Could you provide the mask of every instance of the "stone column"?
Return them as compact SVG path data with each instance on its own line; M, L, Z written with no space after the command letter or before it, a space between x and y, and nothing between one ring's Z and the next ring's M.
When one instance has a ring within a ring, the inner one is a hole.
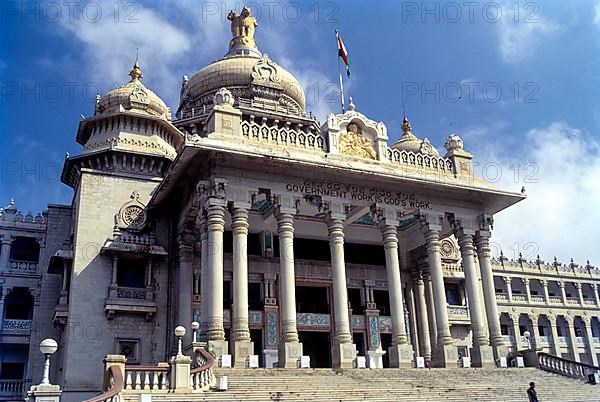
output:
M519 350L521 342L521 338L519 322L520 314L518 313L511 313L509 315L513 323L513 333L515 344L515 350Z
M544 279L545 280L541 280L541 282L543 289L545 301L546 304L550 304L550 301L548 289L548 281Z
M232 330L233 352L234 367L244 368L248 357L254 353L254 346L250 339L249 320L248 291L248 256L247 252L248 222L248 211L250 207L250 203L242 203L234 202L230 210L232 219L233 249L233 293Z
M223 323L223 236L225 220L225 214L226 200L216 197L212 197L208 199L206 208L207 212L207 226L208 234L207 239L208 247L207 252L208 258L207 260L209 273L207 286L211 293L211 300L207 307L207 343L209 351L213 353L217 359L222 355L228 353L228 345L225 339L225 335Z
M439 234L442 226L438 224L427 224L424 228L429 268L431 276L433 301L435 312L435 318L437 329L437 339L435 352L433 354L433 365L437 367L448 367L455 366L458 359L458 352L456 348L453 344L453 340L450 331L442 267L441 263Z
M578 351L578 346L576 340L576 336L574 328L574 317L568 315L564 315L565 321L567 322L569 335L569 345L574 362L575 361L580 363L580 359Z
M432 285L431 276L427 271L423 274L424 276L425 289L426 305L427 315L430 337L430 341L432 353L436 349L437 345L437 326L435 318L435 302L434 304Z
M596 302L597 306L600 307L600 298L599 291L600 293L600 288L598 284L592 284L592 288Z
M280 368L296 368L298 365L298 360L302 355L302 345L299 341L296 320L295 276L294 269L294 254L293 250L294 220L295 208L287 207L279 207L276 212L278 230L280 253L280 265L279 290L281 311L282 333L282 338L279 344L279 357L278 364Z
M582 284L578 282L575 284L578 294L579 302L581 306L584 306L584 301L582 288Z
M352 337L350 331L345 261L344 254L344 240L343 221L337 213L329 212L326 221L328 229L328 233L331 257L331 272L333 284L333 295L335 327L335 336L333 344L332 357L332 362L333 368L353 368L353 364L357 353L355 344L352 343Z
M192 315L193 273L193 243L194 239L192 233L185 231L178 235L179 255L179 266L177 290L178 298L178 304L177 325L181 325L188 328L193 319ZM188 330L183 338L183 344L187 345L191 343L191 331Z
M384 220L379 224L382 234L385 253L387 278L389 292L390 306L390 310L392 322L392 344L389 349L389 359L391 367L407 368L412 367L413 354L411 345L408 342L405 325L404 314L404 308L398 251L398 245L397 226L388 220Z
M598 361L597 352L594 343L592 329L593 321L593 317L585 317L589 320L588 322L584 322L585 326L586 336L588 345L589 353L591 354L592 362L593 366L598 366Z
M557 317L553 315L547 315L550 325L552 340L552 348L553 354L561 358L559 339L557 328Z
M523 278L522 281L525 287L526 293L526 299L528 304L531 304L531 298L530 283L530 279L526 278Z
M208 312L210 309L211 295L208 293L211 292L210 285L210 272L208 260L209 259L208 252L208 226L205 211L201 211L200 221L199 223L201 246L201 259L200 274L201 278L200 287L200 298L201 302L200 309L200 339L204 341L206 340L206 335L208 323Z
M477 252L481 272L485 309L490 337L490 339L496 357L507 356L507 351L505 345L504 339L501 332L500 315L498 311L497 302L495 291L494 280L490 257L489 236L489 232L485 231L479 231L476 238Z
M427 361L431 361L431 347L428 318L426 301L425 296L425 285L421 271L416 273L414 280L415 293L418 327L419 348L421 355Z
M539 328L538 329L539 323L539 316L535 314L528 314L530 319L532 323L532 329L531 336L533 339L530 338L530 342L532 346L532 348L537 349L541 349L540 341Z
M565 282L559 281L558 283L561 291L562 301L563 299L563 304L566 305L567 303L567 299L566 292L565 288L566 286Z
M412 281L407 284L406 289L407 321L408 329L407 327L408 343L413 346L414 355L419 356L421 352L419 348L418 332L417 327L417 317L415 303L414 291L414 287Z
M511 302L513 301L512 290L512 277L508 276L507 276L503 278L506 284L507 288L507 295L509 302L513 303Z
M461 228L457 232L465 278L465 283L467 294L473 341L473 346L470 354L473 366L478 367L495 367L492 348L489 345L489 335L486 329L486 324L480 307L483 302L480 298L480 294L479 285L474 258L473 238L472 234Z
M0 272L5 272L9 271L10 258L11 246L13 239L10 235L6 234L1 237L0 260Z

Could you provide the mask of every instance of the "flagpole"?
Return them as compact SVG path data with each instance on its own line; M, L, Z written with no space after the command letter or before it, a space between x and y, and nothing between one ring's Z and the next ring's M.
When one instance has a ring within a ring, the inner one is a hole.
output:
M342 114L345 113L344 97L343 86L343 80L341 72L340 60L340 56L338 51L338 60L337 58L338 64L339 82L340 86L340 90L341 104ZM338 46L338 33L337 29L335 30L336 34L336 49Z

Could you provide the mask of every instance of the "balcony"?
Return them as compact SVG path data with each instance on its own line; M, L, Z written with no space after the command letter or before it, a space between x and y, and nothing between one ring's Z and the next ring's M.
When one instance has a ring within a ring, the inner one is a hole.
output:
M447 309L448 313L448 317L450 321L458 321L469 322L470 319L469 314L468 307L466 306L452 305L448 305Z
M32 320L16 319L3 319L2 324L2 330L5 331L23 332L28 333L32 330Z
M27 261L23 260L11 259L9 263L10 270L18 272L29 273L35 273L37 270L38 263L33 261Z
M10 379L12 380L0 380L0 400L24 400L25 394L29 388L30 380L16 380Z
M151 286L141 288L133 287L111 286L109 290L109 296L105 303L105 313L108 319L112 319L116 313L122 312L123 313L145 314L148 321L152 319L157 310L157 306L154 300L154 292Z

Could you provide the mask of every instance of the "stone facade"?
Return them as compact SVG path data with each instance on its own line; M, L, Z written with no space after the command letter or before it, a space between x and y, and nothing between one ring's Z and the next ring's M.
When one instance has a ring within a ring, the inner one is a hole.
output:
M171 329L199 321L199 338L216 357L232 353L234 366L244 366L250 355L261 355L261 366L297 367L301 356L310 356L312 366L352 368L357 355L382 356L384 367L412 367L417 355L436 367L455 367L460 356L471 356L474 366L489 367L511 350L525 348L520 335L530 327L532 347L598 364L600 270L592 266L491 258L489 245L494 214L526 198L524 194L501 191L473 175L472 157L457 134L449 135L444 156L426 139L418 139L405 116L399 141L389 146L387 126L360 113L352 101L346 113L328 116L322 125L305 109L304 94L295 78L255 48L236 40L225 57L183 81L176 121L158 96L141 84L141 66L134 64L130 82L99 99L94 115L81 120L76 140L84 147L81 155L67 158L61 180L75 190L71 206L50 206L43 216L22 216L11 202L0 218L2 301L10 288L20 287L18 295L32 301L30 311L10 310L28 319L3 321L3 345L25 345L23 379L37 380L43 362L36 345L48 335L60 341L51 378L63 387L65 400L78 400L99 390L103 379L102 358L109 354L126 355L128 364L155 364L172 356L177 343ZM11 250L17 236L33 238L41 251L35 261L13 261ZM183 341L190 343L190 330Z

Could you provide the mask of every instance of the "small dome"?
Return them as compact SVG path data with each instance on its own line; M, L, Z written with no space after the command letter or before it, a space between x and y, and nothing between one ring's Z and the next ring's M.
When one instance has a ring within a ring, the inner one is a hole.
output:
M121 110L121 107L127 110L151 115L160 116L166 119L170 119L170 112L163 100L152 91L144 86L140 80L143 76L143 74L137 61L136 61L130 73L131 80L126 84L110 91L100 98L97 103L97 113L107 113Z
M228 56L216 61L201 69L190 78L183 92L182 100L193 100L207 96L211 98L219 89L224 87L228 89L238 98L270 97L275 96L281 101L288 103L293 102L300 111L305 111L305 96L301 85L295 77L285 69L274 62L265 53L260 57L253 54Z
M447 138L444 145L447 151L456 150L458 149L463 150L464 148L464 143L460 136L454 133L451 133Z
M397 142L392 145L392 149L403 150L418 153L426 154L430 155L439 156L439 152L433 147L427 138L422 140L415 136L411 131L412 127L407 117L405 115L402 126L403 134Z

